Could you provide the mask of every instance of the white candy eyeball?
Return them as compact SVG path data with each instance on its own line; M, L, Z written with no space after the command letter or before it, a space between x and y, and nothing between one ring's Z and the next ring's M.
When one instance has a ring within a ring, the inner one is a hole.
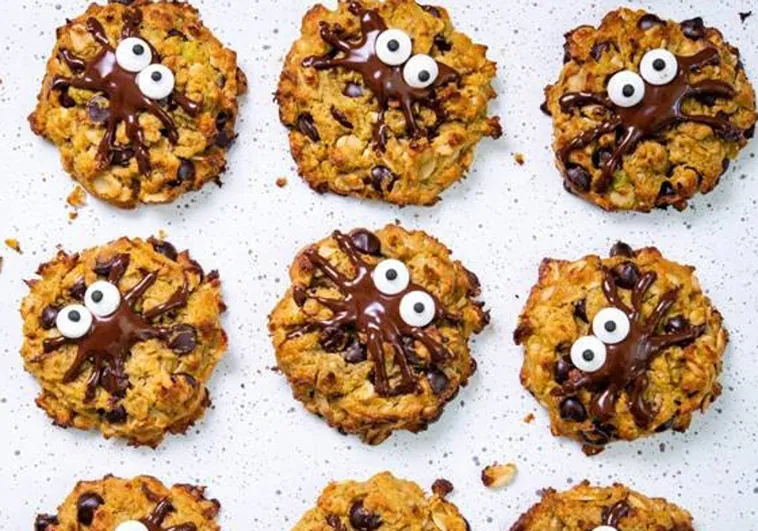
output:
M116 51L116 60L119 66L125 70L136 73L141 71L152 63L152 51L147 42L139 38L133 37L125 39L118 44Z
M86 335L92 326L93 318L91 313L85 306L78 304L72 304L62 309L58 314L56 318L56 326L63 336L70 339L78 339Z
M410 283L410 273L406 265L401 261L394 259L388 259L381 262L377 265L372 273L372 278L375 285L380 292L386 295L395 295L406 289Z
M86 306L95 316L104 317L111 315L118 309L121 302L121 295L117 287L112 283L105 281L97 281L88 287L86 291L84 301Z
M419 89L423 89L432 85L436 80L439 74L439 68L437 63L434 59L427 55L419 54L412 57L408 61L404 67L403 72L404 79L409 86Z
M173 72L165 66L160 64L154 64L147 67L138 74L137 79L137 83L144 96L153 100L160 100L169 96L173 91L175 87L175 78Z
M593 529L593 531L618 531L617 528L611 526L603 525Z
M427 293L420 291L414 291L405 295L401 300L399 309L402 320L410 326L422 328L430 324L433 320L436 314L436 306L433 298Z
M580 338L572 345L570 357L574 366L584 372L592 373L602 368L605 363L607 355L606 345L595 336L585 336Z
M397 66L406 62L410 57L412 53L412 43L411 39L404 31L397 29L390 29L383 32L378 36L375 47L376 54L382 63L392 66Z
M642 100L645 94L645 86L644 81L640 75L629 70L625 70L617 73L612 76L607 86L608 95L612 102L620 107L628 108L639 104Z
M625 313L617 308L610 307L603 309L597 313L593 320L592 328L595 336L606 344L616 344L625 340L629 335L631 324L629 319Z
M645 81L653 85L665 85L674 80L678 73L679 67L676 57L666 49L654 49L645 54L640 64L640 72Z
M115 529L115 531L149 531L148 527L144 523L137 521L132 520L121 523Z

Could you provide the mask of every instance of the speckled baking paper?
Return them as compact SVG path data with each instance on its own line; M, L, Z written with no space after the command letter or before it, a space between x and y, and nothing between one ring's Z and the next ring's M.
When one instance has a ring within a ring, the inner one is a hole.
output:
M92 199L70 223L65 198L74 186L59 165L57 150L30 132L25 117L32 110L56 27L85 9L87 0L3 1L0 63L0 137L3 173L0 201L0 238L18 238L23 255L2 247L0 326L0 529L11 531L29 529L37 511L53 511L79 478L150 473L167 482L200 482L222 501L221 525L224 529L289 531L330 479L365 478L385 468L428 487L441 476L457 487L452 496L477 531L504 530L537 499L536 490L546 486L565 488L585 478L599 482L622 481L650 495L667 497L693 511L699 530L758 530L758 355L756 204L758 197L758 140L743 152L714 193L696 198L686 213L658 211L649 215L607 214L563 192L550 147L551 121L539 111L543 86L556 78L561 64L563 33L582 23L596 24L616 3L610 0L564 2L560 0L442 0L459 28L490 47L490 56L499 62L497 114L502 116L506 136L499 142L484 141L469 179L447 191L434 209L406 208L313 194L294 173L285 135L272 99L284 55L295 37L310 0L197 0L207 24L239 55L252 87L241 108L240 134L221 189L210 187L173 205L122 212ZM395 220L434 233L480 276L494 323L473 345L481 369L440 420L422 435L398 434L377 448L337 434L295 402L283 377L270 370L274 360L265 318L285 288L288 267L297 249L337 228L378 227ZM202 265L220 268L229 309L225 322L232 348L210 383L214 406L187 437L170 437L157 451L131 448L90 433L55 428L33 402L39 387L22 369L19 304L37 264L53 255L58 244L71 251L124 235L147 236L162 230L179 248L190 247ZM511 342L511 332L543 256L575 258L589 252L603 253L619 238L635 245L656 244L672 259L697 265L703 286L723 313L733 341L726 358L723 395L706 416L697 416L687 435L665 434L641 442L614 445L596 458L585 458L577 444L550 436L545 415L517 381L522 351ZM677 20L701 15L741 49L749 76L758 82L758 6L754 0L632 2ZM481 486L480 469L493 461L518 463L519 473L513 486L495 493ZM738 13L752 10L757 14L741 23ZM513 153L524 153L523 167L514 162ZM289 180L284 188L275 185L280 176ZM522 420L531 412L537 416L531 424Z

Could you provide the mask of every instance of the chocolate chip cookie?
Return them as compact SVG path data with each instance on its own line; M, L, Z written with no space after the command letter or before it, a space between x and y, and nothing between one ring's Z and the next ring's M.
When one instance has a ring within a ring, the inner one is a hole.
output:
M486 47L473 43L467 36L455 30L445 8L421 5L412 0L340 0L336 12L317 4L303 19L302 34L287 56L277 92L282 122L290 129L290 147L301 175L315 191L383 200L400 205L430 205L438 201L441 192L463 177L473 162L475 145L485 136L496 138L502 135L498 117L487 117L488 102L497 96L491 84L496 74L496 64L486 59Z
M581 26L567 34L563 69L557 82L546 89L546 111L553 116L555 151L566 189L607 210L628 210L649 211L654 207L673 206L681 211L695 193L711 191L755 130L756 116L755 92L747 78L738 50L725 41L720 30L706 26L700 16L678 23L638 10L622 9L607 13L599 27Z
M704 294L692 268L666 259L654 247L635 250L621 242L612 248L610 259L592 255L574 262L546 258L540 267L538 283L532 290L514 335L516 343L524 346L525 354L521 374L521 382L549 412L553 434L566 436L583 443L586 454L598 453L609 441L630 440L671 429L683 431L689 427L693 411L706 409L720 394L721 387L717 380L728 338L721 316Z
M511 531L544 531L548 530L575 531L694 531L692 517L688 512L660 498L649 498L618 484L608 487L593 487L586 481L570 490L559 493L552 489L542 491L542 500L528 511L511 527Z
M47 68L37 106L29 119L33 131L53 142L59 148L64 168L92 194L120 208L133 208L139 203L167 203L218 178L225 167L226 152L234 139L239 96L246 91L245 77L237 66L236 54L223 46L201 22L197 10L187 4L164 1L136 0L132 2L113 2L103 6L92 4L82 16L73 19L57 30L57 41Z
M452 260L448 249L427 234L390 225L375 233L361 228L346 234L338 231L328 238L308 247L298 255L290 271L292 286L271 314L269 323L279 368L288 379L298 400L341 432L358 434L366 443L379 444L395 430L404 429L417 433L440 416L446 403L453 399L475 371L476 364L470 353L468 341L488 324L488 314L477 299L480 289L477 278L459 262Z
M123 238L111 243L75 254L60 253L51 261L40 266L37 279L28 281L30 292L22 302L24 343L21 352L26 369L35 376L43 389L36 402L59 426L83 429L97 428L107 437L116 436L125 438L133 445L157 446L167 433L182 433L200 417L210 402L205 385L226 349L227 339L218 319L224 310L218 273L214 271L206 275L187 251L179 252L167 241Z
M435 531L470 531L470 526L454 505L444 498L454 489L448 480L439 480L434 483L431 498L415 483L398 479L388 472L384 472L363 483L348 481L330 484L322 493L315 508L309 511L291 531L299 531L396 531L414 530Z
M35 531L67 531L71 530L106 531L219 531L220 527L215 520L221 506L216 499L206 499L205 488L188 485L178 485L168 488L156 479L148 476L140 476L130 480L107 476L101 480L79 482L71 493L59 508L57 515L45 514L38 515L34 524Z

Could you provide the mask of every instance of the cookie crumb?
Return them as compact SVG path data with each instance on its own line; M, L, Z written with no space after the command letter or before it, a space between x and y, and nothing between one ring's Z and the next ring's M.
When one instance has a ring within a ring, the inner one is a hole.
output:
M453 484L449 481L445 479L438 479L432 484L432 489L433 493L441 498L444 498L454 490Z
M67 216L70 221L73 221L78 218L78 212L76 211L72 211L68 212Z
M517 470L516 465L510 463L501 465L497 463L495 463L484 468L481 473L481 479L483 484L490 489L498 489L509 485L513 483Z
M275 182L277 187L282 188L286 187L288 183L288 182L287 178L283 177L279 177L281 178L277 178Z
M5 242L4 240L5 245L13 250L19 254L23 254L21 248L20 243L15 239L5 239Z
M76 186L72 192L68 196L66 200L68 204L76 209L80 208L86 205L86 193L81 186Z
M157 233L158 238L160 241L164 241L168 237L168 233L164 229L160 229Z
M2 273L4 259L1 255L0 258L0 273Z
M519 165L524 165L525 161L525 158L523 154L519 152L520 153L515 153L513 156L515 162Z
M743 23L750 17L753 15L752 11L749 11L745 12L741 12L739 13L740 21Z
M535 417L536 416L532 413L529 413L529 414L525 416L523 420L525 423L530 424L534 421Z

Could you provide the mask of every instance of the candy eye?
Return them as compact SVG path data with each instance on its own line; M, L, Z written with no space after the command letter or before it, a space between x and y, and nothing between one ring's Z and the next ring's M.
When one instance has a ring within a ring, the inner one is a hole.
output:
M405 65L403 71L404 78L407 84L414 88L421 89L427 88L435 82L439 73L439 68L436 61L427 55L419 54L412 57Z
M393 259L389 259L381 262L377 265L372 274L372 278L377 289L382 293L386 295L395 295L401 292L407 288L410 282L410 272L403 262Z
M410 58L412 51L412 43L410 38L404 31L397 29L390 29L381 33L377 39L376 44L376 53L381 62L391 66L397 66L403 64Z
M93 320L92 314L85 306L78 304L74 304L66 307L59 312L56 319L56 326L63 336L70 339L78 339L87 334L91 327Z
M121 295L117 287L109 282L103 281L97 281L87 288L84 299L85 304L92 314L99 317L105 317L114 313L119 307L121 300Z
M640 64L640 72L645 81L653 85L664 85L669 83L675 78L678 73L678 63L676 58L672 53L665 49L657 49L649 51L645 54Z
M149 531L147 526L141 522L132 520L121 523L115 529L115 531Z
M401 300L399 309L402 320L410 326L422 328L426 326L432 322L436 314L436 306L433 298L427 293L420 291L414 291L405 295Z
M628 108L636 105L641 102L645 94L645 85L643 80L637 73L627 70L614 74L610 80L607 87L608 95L612 102L620 107Z
M574 366L584 372L592 373L602 368L605 363L607 355L606 347L604 343L594 336L585 336L578 339L573 345L571 349L571 360Z
M628 336L630 331L631 325L630 321L626 314L617 308L606 308L599 311L592 321L593 332L598 339L606 344L615 344L624 341Z
M149 45L144 40L134 37L129 37L120 42L116 50L116 60L119 66L125 70L136 73L141 71L152 63L152 51Z
M614 527L605 525L603 525L593 529L592 531L618 531L618 529Z
M175 85L175 80L173 72L165 66L160 64L154 64L149 66L140 72L137 77L137 83L141 92L148 98L155 100L159 100L167 97L173 92Z

